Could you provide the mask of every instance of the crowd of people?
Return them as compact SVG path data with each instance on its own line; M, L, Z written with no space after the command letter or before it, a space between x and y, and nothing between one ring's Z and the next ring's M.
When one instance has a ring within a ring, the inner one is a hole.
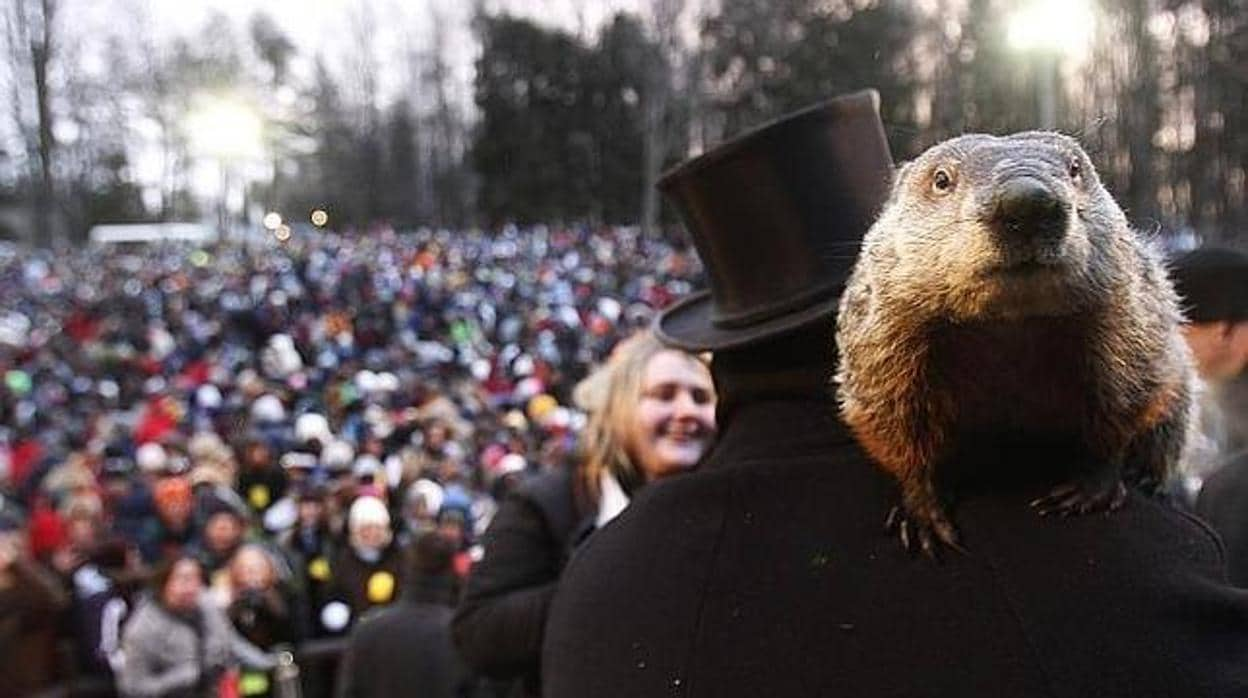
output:
M1247 466L1243 425L1248 365L1248 255L1210 247L1171 259L1172 294L1159 259L1113 217L1083 216L1088 196L1108 196L1049 134L1023 134L1029 158L1008 157L989 227L1050 245L1124 245L1136 263L1096 277L1117 301L1144 288L1167 319L1157 324L1110 304L1070 305L1060 327L1078 330L1049 346L1022 347L1056 306L1021 301L1051 293L1050 274L1084 278L1069 259L1037 277L1031 257L1013 266L987 317L931 316L935 330L849 343L843 333L917 310L915 285L883 301L862 291L897 255L927 252L878 237L856 258L866 228L914 211L878 213L893 166L873 90L800 110L669 172L658 185L686 217L690 246L623 228L299 235L252 242L85 250L65 255L0 246L0 696L180 698L426 696L453 698L858 695L1230 696L1248 692L1248 603ZM1089 440L1138 417L1152 446L1188 440L1186 479L1173 476L1180 449L1146 450L1168 466L1141 481L1072 442L1065 410L1086 414ZM930 186L911 187L925 163L897 184L946 205L1005 152L990 138L933 164ZM1127 387L1094 379L1163 345L1174 364ZM950 477L902 478L886 467L893 452L931 457ZM1120 322L1163 343L1135 342L1118 354L1087 341ZM846 392L855 351L896 390ZM1049 492L1115 494L1047 517ZM993 367L933 361L964 341ZM947 380L962 390L909 398L897 391ZM887 429L865 429L853 410L870 409ZM991 234L987 244L1018 252L1012 237ZM936 436L964 442L941 457ZM1201 414L1185 421L1189 387ZM942 509L956 501L957 537ZM953 420L914 411L947 406ZM1053 487L1077 468L1075 487ZM970 321L970 334L939 334Z
M392 605L409 590L445 605L460 596L503 495L532 476L566 471L604 398L587 374L658 310L693 289L702 271L695 252L678 241L643 236L631 228L537 228L491 231L378 231L356 237L314 232L284 242L150 245L135 249L93 247L66 255L14 247L0 248L0 655L0 695L28 695L74 685L134 695L275 695L282 680L281 650L300 660L326 647L324 667L303 661L305 694L327 694L339 681L339 653L372 609ZM710 415L711 381L703 366L688 400ZM673 436L676 451L711 428L694 426ZM645 481L644 464L617 476Z

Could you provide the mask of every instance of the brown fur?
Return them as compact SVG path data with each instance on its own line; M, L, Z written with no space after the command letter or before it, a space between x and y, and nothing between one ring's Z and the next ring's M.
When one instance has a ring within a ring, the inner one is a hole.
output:
M967 135L936 145L897 173L889 202L869 232L841 302L837 338L840 360L836 379L842 415L865 449L901 486L901 506L889 519L898 526L907 548L916 542L932 554L934 538L956 547L956 531L945 509L949 493L940 491L942 462L975 437L1068 440L1080 444L1091 465L1071 482L1034 503L1043 512L1078 513L1119 507L1125 496L1121 481L1126 468L1154 486L1164 481L1177 462L1188 422L1192 373L1188 351L1177 329L1182 315L1158 254L1127 223L1125 216L1100 183L1086 155L1074 140L1054 133L1028 132L1005 137ZM1058 239L1007 232L993 198L1003 182L1020 175L1044 182L1067 213ZM937 169L943 170L945 189L933 185Z

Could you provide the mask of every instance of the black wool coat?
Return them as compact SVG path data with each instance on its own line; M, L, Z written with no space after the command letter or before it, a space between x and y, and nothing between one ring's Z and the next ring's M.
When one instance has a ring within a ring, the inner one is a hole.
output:
M348 628L355 625L370 609L390 604L398 599L403 590L405 573L408 565L404 551L393 542L385 548L377 561L369 562L359 557L350 545L342 546L331 565L331 582L325 598L345 602L351 611ZM372 598L369 593L371 580L378 574L388 575L390 596L383 598Z
M440 590L429 587L412 589L398 602L363 619L352 633L341 664L336 695L340 698L388 698L394 696L420 696L424 698L457 698L469 693L468 673L454 650L450 636L451 609L448 602L450 582L446 580Z
M967 554L946 554L941 564L908 555L881 526L897 497L896 486L861 452L828 400L794 398L744 402L721 426L721 439L698 472L659 483L643 491L619 518L590 537L564 572L547 624L543 657L544 695L549 698L830 696L1199 697L1248 695L1248 595L1227 586L1218 539L1200 522L1135 494L1118 513L1062 519L1040 518L1026 503L1036 492L1016 491L965 495L954 510Z
M540 656L547 613L571 547L590 512L577 496L572 472L562 469L539 474L523 483L505 498L484 536L484 556L472 568L452 626L456 645L473 670L497 680L519 679L522 683L517 695L540 695Z
M1239 457L1219 470L1204 482L1196 502L1195 510L1222 538L1225 545L1229 580L1238 587L1248 588L1248 457Z

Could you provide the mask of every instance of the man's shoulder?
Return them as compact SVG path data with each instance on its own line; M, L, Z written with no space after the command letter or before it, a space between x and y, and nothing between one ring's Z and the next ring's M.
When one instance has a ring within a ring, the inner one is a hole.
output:
M394 633L430 624L448 625L453 611L448 607L435 606L431 604L419 604L401 600L390 605L377 607L367 610L361 617L354 631L355 635L363 639L393 637Z

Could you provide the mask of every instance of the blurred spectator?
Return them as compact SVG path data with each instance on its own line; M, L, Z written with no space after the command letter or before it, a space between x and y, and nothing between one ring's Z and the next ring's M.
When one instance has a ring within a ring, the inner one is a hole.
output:
M1197 423L1189 446L1188 469L1195 478L1203 478L1196 501L1196 510L1219 533L1225 543L1229 580L1238 586L1248 586L1248 255L1227 248L1202 248L1178 257L1172 267L1176 288L1184 302L1188 321L1183 330L1203 382L1198 394Z
M253 511L261 516L273 504L284 496L287 483L287 474L275 457L273 451L261 436L252 436L246 440L242 448L241 464L237 477L237 490ZM260 399L269 398L276 400L272 395Z
M271 658L238 635L222 611L207 599L203 591L203 568L193 557L180 556L162 566L152 579L152 596L140 604L126 624L123 633L123 660L119 674L119 693L126 698L218 697L231 690L237 696L238 666L269 670L273 665Z
M715 394L708 367L698 357L664 347L648 330L622 342L602 369L606 375L589 377L590 385L578 391L593 412L580 449L585 460L576 472L566 469L551 470L523 484L505 500L487 531L483 557L473 568L453 625L457 646L474 669L495 679L520 678L517 695L540 696L540 651L547 612L563 568L575 545L619 514L637 491L649 482L692 469L709 446L715 431L714 416Z
M400 590L405 571L402 550L395 544L388 510L380 499L365 496L356 500L351 506L348 518L348 542L338 553L331 567L333 573L329 597L334 600L325 609L340 608L337 604L345 604L345 610L330 612L330 616L347 613L341 625L323 619L324 625L333 631L341 631L353 626L367 609L392 603Z
M331 562L335 556L336 547L330 530L324 491L308 485L298 496L296 524L277 538L281 548L290 562L297 586L302 590L303 603L301 624L307 633L318 636L326 634L329 630L322 625L321 611L330 600Z
M362 620L353 633L343 660L338 687L338 698L382 698L416 693L431 698L460 698L466 696L470 683L469 675L455 651L450 636L453 596L452 562L455 546L438 533L425 533L418 537L407 553L411 561L400 602Z
M72 573L71 582L73 601L70 621L77 659L77 672L84 676L111 680L121 661L120 644L122 626L130 611L133 597L143 573L135 550L120 539L114 538L97 542L87 555L85 561Z
M191 544L194 533L192 525L193 501L190 483L183 477L169 477L155 483L152 490L156 516L147 520L139 544L145 563L154 563L172 558L179 554Z
M271 554L260 544L245 544L232 557L228 567L231 597L227 609L227 614L235 627L244 638L258 647L270 649L279 644L293 645L305 635L301 627L302 618L297 597L282 580L278 565Z
M25 696L46 688L58 678L56 647L57 615L68 607L70 600L53 573L34 560L28 549L20 519L11 502L0 498L0 696Z
M300 599L292 586L285 582L277 561L261 544L242 545L233 556L229 564L230 598L226 613L234 627L244 639L263 650L273 651L279 647L292 647L306 636L305 623L306 615ZM251 698L273 695L274 675L262 668L243 668L240 673L240 687L242 695Z
M1219 248L1202 248L1182 255L1172 263L1172 273L1188 319L1183 329L1203 384L1199 399L1198 438L1194 444L1195 454L1189 463L1199 476L1206 476L1237 457L1248 453L1248 310L1248 255L1234 250Z
M228 572L226 566L244 540L247 525L244 513L240 511L229 503L211 499L208 504L202 532L195 548L195 554L202 566L206 576L215 590L228 589Z
M149 569L182 555L195 555L213 579L211 595L224 609L235 602L231 561L248 541L264 544L277 568L277 588L294 596L300 636L334 635L322 623L331 601L354 599L357 614L376 598L397 597L403 574L395 542L380 546L382 567L368 561L378 550L347 529L356 499L380 500L391 519L374 537L405 542L438 528L458 539L453 566L461 578L480 554L479 540L506 495L532 474L567 468L587 418L571 401L572 386L621 338L646 323L655 309L691 289L699 271L688 249L628 228L507 227L497 231L423 230L342 236L328 231L265 244L157 245L128 249L95 247L60 254L0 242L0 494L19 501L30 560L60 576L74 603L59 632L60 645L77 647L80 670L103 677L117 656L117 627L131 612L135 580ZM355 618L345 602L340 632Z

